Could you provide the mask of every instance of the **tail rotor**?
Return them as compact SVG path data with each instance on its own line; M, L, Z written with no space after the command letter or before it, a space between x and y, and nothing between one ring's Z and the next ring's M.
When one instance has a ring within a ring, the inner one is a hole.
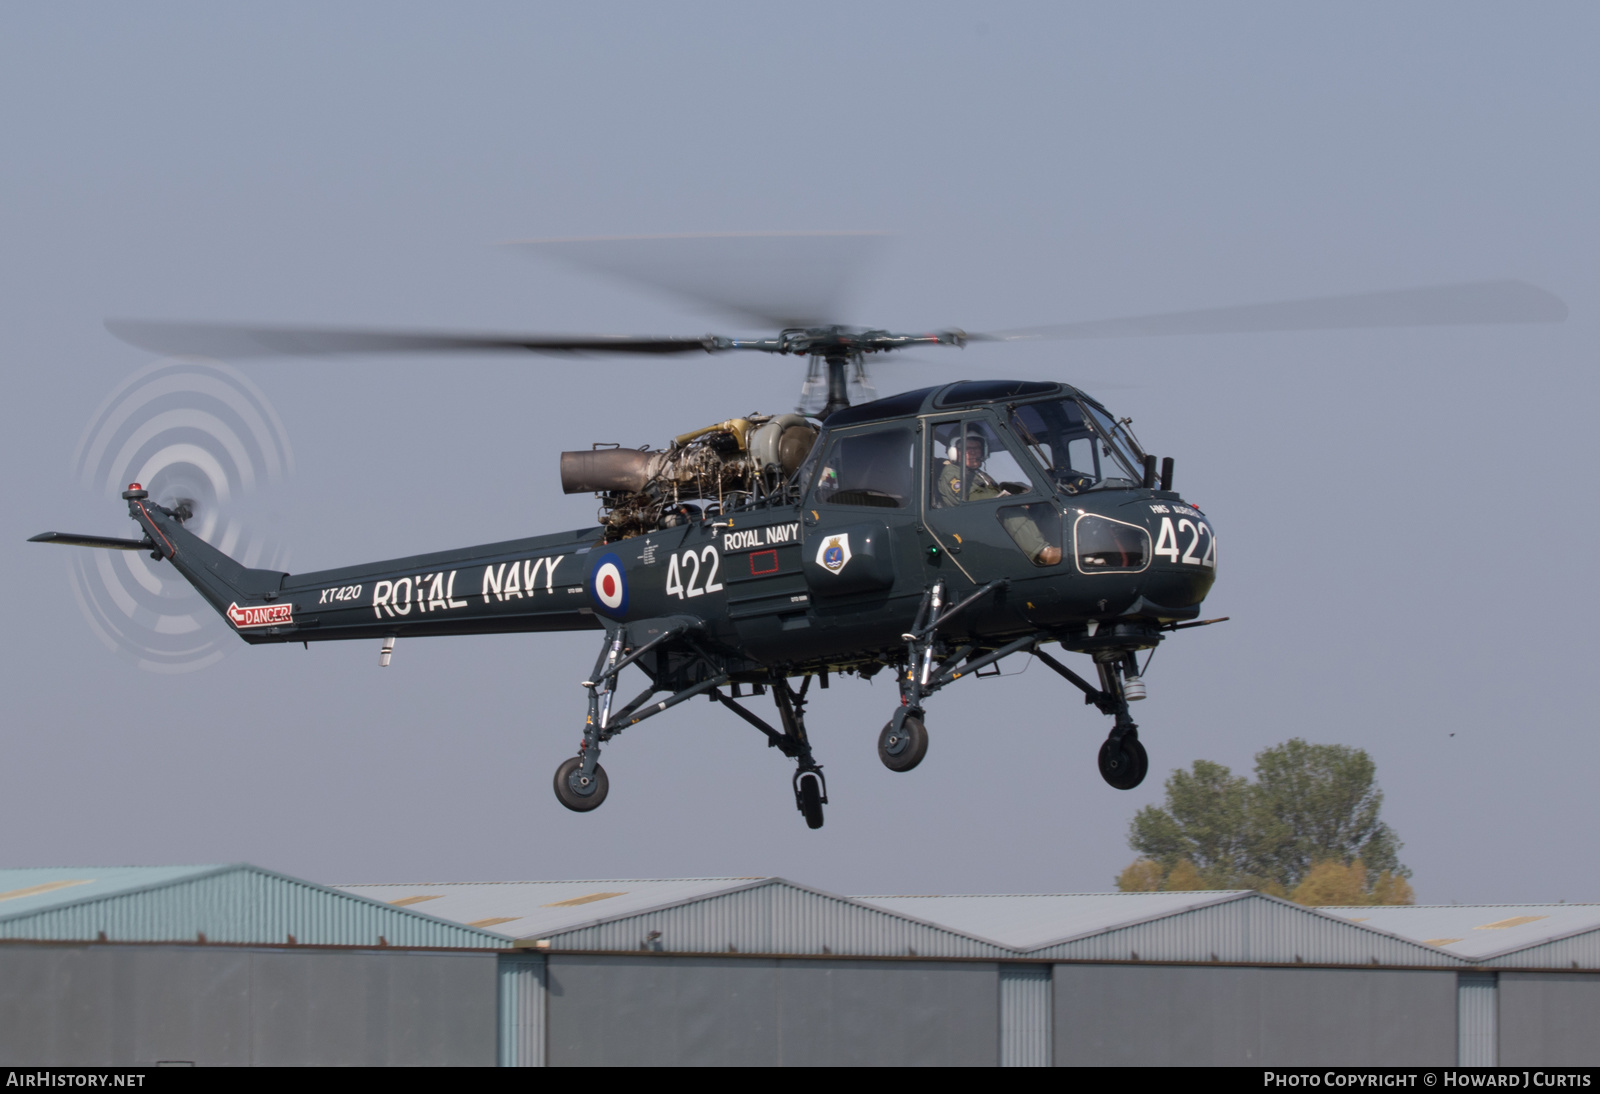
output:
M249 566L285 568L285 546L261 513L262 502L292 475L293 461L284 425L262 392L237 369L217 362L186 358L159 361L133 374L109 395L91 418L74 456L73 469L79 485L101 499L115 500L130 481L144 484L152 501L175 512L197 536ZM107 647L149 671L168 674L194 671L220 660L236 642L222 621L179 574L136 551L73 551L68 558L69 577L76 601L93 631Z

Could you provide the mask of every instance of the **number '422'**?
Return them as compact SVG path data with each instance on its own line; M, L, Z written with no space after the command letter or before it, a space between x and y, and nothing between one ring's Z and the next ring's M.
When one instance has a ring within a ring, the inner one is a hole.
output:
M708 546L699 551L692 549L670 556L666 582L666 594L680 599L691 598L723 590L723 585L716 580L720 562L719 554L714 546ZM704 578L702 585L702 569Z
M1203 566L1214 569L1216 565L1216 538L1205 522L1180 518L1175 525L1171 517L1163 517L1154 552L1158 556L1164 556L1169 562Z

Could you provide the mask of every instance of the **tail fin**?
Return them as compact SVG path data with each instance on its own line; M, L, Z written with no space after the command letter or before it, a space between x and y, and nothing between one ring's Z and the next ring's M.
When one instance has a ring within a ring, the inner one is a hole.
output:
M167 559L202 595L218 611L237 627L260 625L268 619L245 621L251 603L261 604L274 600L288 574L282 572L250 568L242 565L186 529L177 513L148 501L148 493L135 484L122 494L129 506L129 514L143 529L146 539L138 546L148 546L155 556Z

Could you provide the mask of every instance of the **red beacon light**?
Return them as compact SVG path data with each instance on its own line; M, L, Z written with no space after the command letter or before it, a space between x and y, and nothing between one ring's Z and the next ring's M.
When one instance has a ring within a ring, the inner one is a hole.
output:
M123 492L122 496L124 500L142 500L148 498L148 493L139 483L135 482L129 484L128 489Z

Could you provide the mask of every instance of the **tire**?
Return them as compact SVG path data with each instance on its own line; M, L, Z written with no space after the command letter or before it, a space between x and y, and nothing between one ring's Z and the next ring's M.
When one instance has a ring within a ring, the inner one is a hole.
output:
M582 757L569 757L559 765L553 780L555 795L562 805L575 812L587 812L596 809L604 802L609 790L609 779L603 767L596 763L591 790L586 794L572 784L582 764Z
M1148 772L1149 763L1147 751L1138 739L1134 738L1131 742L1132 748L1135 758L1135 773L1136 777L1133 784L1135 786L1142 784Z
M1111 787L1121 790L1130 790L1141 784L1148 772L1148 755L1136 736L1123 739L1120 746L1108 739L1101 745L1098 758L1098 764L1101 775Z
M921 763L928 749L928 736L923 720L916 715L907 714L902 720L897 734L892 719L883 729L878 740L878 754L882 763L891 771L900 772L910 771Z
M823 827L824 821L820 780L815 774L803 773L799 779L799 804L808 828L815 830Z

